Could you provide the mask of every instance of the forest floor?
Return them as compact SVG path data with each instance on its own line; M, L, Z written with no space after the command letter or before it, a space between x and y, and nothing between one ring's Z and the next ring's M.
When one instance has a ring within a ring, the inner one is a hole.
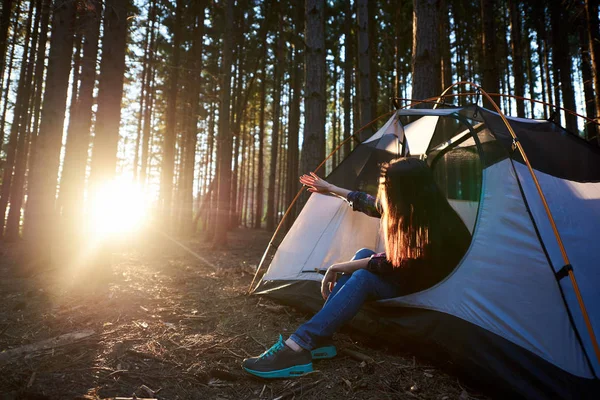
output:
M342 354L333 359L314 362L314 373L292 380L262 380L246 374L239 366L244 358L260 354L276 340L279 334L288 335L310 315L256 296L246 296L253 272L269 239L264 231L239 229L230 234L228 250L215 250L199 240L184 242L187 247L204 259L200 260L189 252L167 240L154 240L116 251L111 256L109 272L100 278L83 273L60 274L54 269L26 273L18 261L24 250L21 244L3 245L0 256L0 363L0 399L102 399L118 397L172 399L449 399L483 398L457 378L443 372L443 366L419 359L405 349L390 347L348 329L336 334L335 342ZM357 361L344 350L372 356L374 362Z

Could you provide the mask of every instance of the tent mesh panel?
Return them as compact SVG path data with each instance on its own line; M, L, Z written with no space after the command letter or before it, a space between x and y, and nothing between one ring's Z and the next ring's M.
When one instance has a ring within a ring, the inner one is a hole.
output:
M428 161L433 170L435 181L448 199L461 200L467 200L473 202L478 202L480 197L483 167L478 149L470 133L469 127L455 118L442 117L439 121L431 141L430 149L452 140L453 143L439 150L433 150L428 153Z

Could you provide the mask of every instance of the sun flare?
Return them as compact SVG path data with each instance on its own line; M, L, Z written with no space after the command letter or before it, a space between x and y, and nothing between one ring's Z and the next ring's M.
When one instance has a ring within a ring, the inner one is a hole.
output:
M101 186L92 196L91 207L89 211L90 223L90 228L93 233L102 236L108 236L131 233L141 228L148 216L148 199L139 185L123 179L116 179Z

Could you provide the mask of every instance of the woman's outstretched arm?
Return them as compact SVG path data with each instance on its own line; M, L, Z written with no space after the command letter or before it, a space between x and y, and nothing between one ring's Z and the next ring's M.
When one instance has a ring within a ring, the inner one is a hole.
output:
M350 191L346 189L338 187L324 180L312 172L311 171L309 175L305 174L300 177L300 181L303 185L308 186L308 190L315 193L319 193L323 194L330 193L339 197L346 199Z
M371 217L381 218L381 206L375 197L363 192L357 191L351 191L347 189L341 188L329 183L311 172L310 175L305 174L300 177L300 181L303 185L308 186L308 190L313 193L332 194L348 202L354 211L360 211Z

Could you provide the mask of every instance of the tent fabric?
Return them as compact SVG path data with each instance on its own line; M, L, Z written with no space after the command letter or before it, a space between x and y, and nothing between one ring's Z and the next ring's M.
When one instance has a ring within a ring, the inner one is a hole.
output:
M485 172L485 192L473 241L468 252L453 274L436 286L422 292L391 300L381 301L385 305L404 305L440 311L463 319L509 340L574 375L588 378L592 376L570 323L557 283L544 253L524 204L509 159L488 168Z
M346 202L334 196L318 194L311 196L298 218L298 222L290 230L281 244L273 260L271 265L282 265L277 269L271 267L263 279L268 280L274 278L281 280L302 278L321 281L321 276L316 273L308 273L320 269L324 269L336 262L350 259L358 249L364 247L379 251L383 251L383 243L380 239L379 228L379 220L354 211L350 208ZM365 235L356 235L355 232L360 232Z
M525 122L519 119L509 118L509 122L517 134L520 142L533 168L537 170L553 176L579 182L600 182L600 148L591 146L584 140L568 132L558 125L550 121L539 121L535 123ZM483 109L481 113L483 118L498 140L504 144L505 148L510 149L513 140L506 126L498 114ZM514 156L517 161L524 163L519 153L515 152Z
M594 332L600 333L600 303L598 294L600 290L600 254L591 247L598 236L600 217L600 183L584 183L571 181L554 177L539 171L535 172L555 222L579 286ZM516 163L516 167L525 195L529 202L532 214L548 253L554 271L558 272L565 264L552 228L532 178L524 165ZM600 364L595 356L591 341L571 283L567 277L560 281L568 304L597 375L600 375Z
M380 165L402 154L427 159L439 187L472 233L472 244L462 260L445 280L424 291L367 305L351 323L356 328L390 338L409 338L448 357L469 375L503 392L526 398L596 398L600 390L600 369L571 280L556 274L565 266L560 249L534 181L520 154L512 150L512 137L498 114L473 105L468 107L432 110L399 110L371 138L359 145L327 178L337 186L376 194ZM553 215L595 332L600 334L600 254L589 249L600 233L600 151L552 122L509 118L509 122L526 153ZM384 247L378 220L352 211L345 201L332 196L313 194L276 251L268 270L254 293L315 311L323 305L319 293L320 275L314 271L351 258L356 250L365 247L379 251Z

